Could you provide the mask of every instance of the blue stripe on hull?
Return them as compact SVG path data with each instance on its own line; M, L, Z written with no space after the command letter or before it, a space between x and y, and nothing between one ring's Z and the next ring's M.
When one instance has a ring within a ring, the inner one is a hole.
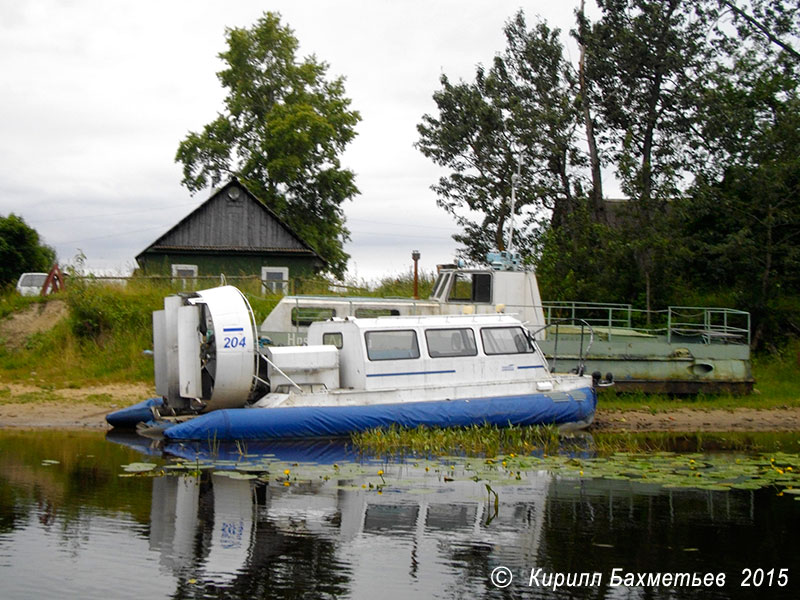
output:
M453 369L449 370L429 371L406 372L386 373L378 373L366 374L366 378L381 377L405 376L418 375L426 375L449 374L454 374L456 371Z
M166 429L163 436L171 440L215 440L296 438L344 436L354 432L393 425L411 428L420 426L439 427L455 427L486 423L497 426L547 424L560 424L587 420L593 415L596 405L596 394L592 387L584 387L567 393L561 392L551 394L539 393L500 397L445 401L436 401L350 406L288 407L254 409L227 409L215 411Z

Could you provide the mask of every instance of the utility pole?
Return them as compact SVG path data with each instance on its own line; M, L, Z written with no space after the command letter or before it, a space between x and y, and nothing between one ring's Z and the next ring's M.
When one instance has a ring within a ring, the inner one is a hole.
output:
M418 261L421 256L419 250L412 250L412 258L414 262L414 269L413 292L413 299L419 299L418 286Z

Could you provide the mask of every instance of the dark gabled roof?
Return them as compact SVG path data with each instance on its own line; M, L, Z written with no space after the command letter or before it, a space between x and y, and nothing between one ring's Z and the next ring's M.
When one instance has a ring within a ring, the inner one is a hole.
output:
M209 198L180 221L139 254L137 260L144 255L153 253L197 251L203 252L297 254L311 256L324 263L322 258L269 208L260 201L238 179L234 178L223 187L213 193Z

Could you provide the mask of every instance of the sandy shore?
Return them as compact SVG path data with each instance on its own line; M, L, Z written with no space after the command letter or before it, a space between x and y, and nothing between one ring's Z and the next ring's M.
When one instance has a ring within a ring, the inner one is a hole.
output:
M100 429L109 429L104 416L114 410L128 406L155 395L154 386L143 384L117 384L71 389L44 390L38 387L9 383L0 383L0 428Z
M14 384L0 384L0 428L103 429L109 429L104 417L107 413L154 396L154 388L145 384L122 384L73 389L43 390L37 387ZM703 410L682 408L667 412L652 413L648 411L604 411L601 403L591 430L606 432L642 431L709 432L742 431L800 431L800 408L770 409Z

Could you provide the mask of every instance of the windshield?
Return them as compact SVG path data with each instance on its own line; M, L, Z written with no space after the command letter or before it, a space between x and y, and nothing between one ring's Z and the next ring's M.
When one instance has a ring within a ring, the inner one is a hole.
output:
M41 288L44 284L46 279L46 274L40 273L27 273L22 275L19 284L22 287L37 287Z

